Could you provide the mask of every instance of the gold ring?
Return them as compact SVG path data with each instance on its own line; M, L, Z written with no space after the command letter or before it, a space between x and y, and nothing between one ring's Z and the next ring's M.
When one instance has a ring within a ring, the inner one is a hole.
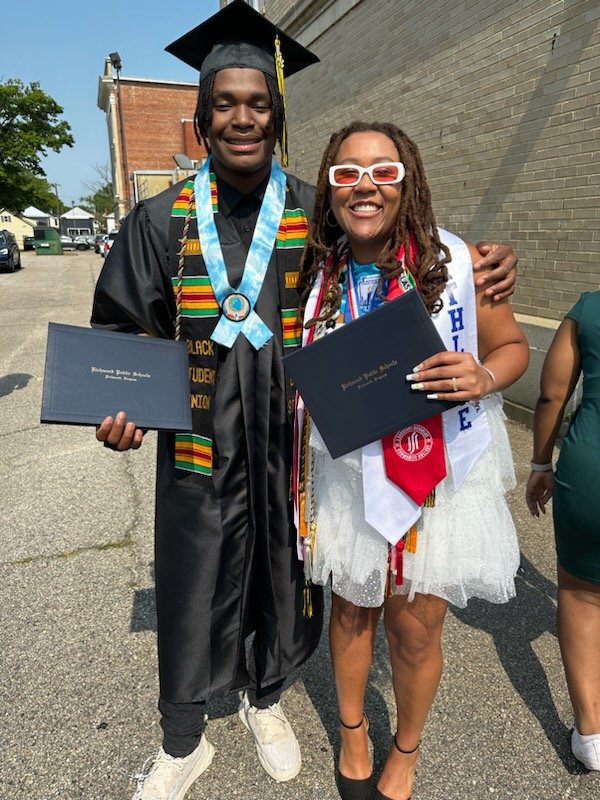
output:
M456 377L452 377L451 381L452 381L453 392L457 392L457 386Z

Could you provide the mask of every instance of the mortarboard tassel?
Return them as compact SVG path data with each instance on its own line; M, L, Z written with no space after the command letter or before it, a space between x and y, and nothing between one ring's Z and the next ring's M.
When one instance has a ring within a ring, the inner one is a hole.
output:
M281 162L283 167L288 167L287 132L287 115L284 80L284 61L280 47L280 41L278 35L275 36L275 63L278 86L282 100L283 110L283 120L281 140Z

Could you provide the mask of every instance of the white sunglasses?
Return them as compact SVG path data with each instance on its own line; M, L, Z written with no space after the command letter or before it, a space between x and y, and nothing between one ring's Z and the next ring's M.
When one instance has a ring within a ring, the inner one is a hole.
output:
M329 184L338 187L349 187L357 185L361 180L364 174L368 174L372 182L377 185L385 185L398 183L402 181L405 175L405 170L404 165L400 162L382 162L366 167L353 164L346 164L334 165L329 168Z

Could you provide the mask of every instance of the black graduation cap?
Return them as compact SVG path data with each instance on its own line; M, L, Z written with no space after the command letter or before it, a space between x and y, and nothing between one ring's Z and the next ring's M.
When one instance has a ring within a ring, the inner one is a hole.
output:
M169 45L164 49L201 72L201 79L221 69L238 67L258 69L277 78L275 39L279 38L279 47L283 60L283 74L287 77L318 61L318 57L280 30L270 21L242 0L234 0L211 17Z
M282 99L284 111L283 129L281 137L282 164L287 167L287 121L284 79L319 60L314 54L277 28L274 24L242 0L234 0L210 18L167 46L166 50L189 65L199 70L202 79L220 70L230 68L250 68L259 70L276 78Z

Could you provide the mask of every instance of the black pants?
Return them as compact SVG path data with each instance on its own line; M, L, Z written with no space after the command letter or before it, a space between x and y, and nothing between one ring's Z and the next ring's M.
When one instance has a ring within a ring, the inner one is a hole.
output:
M198 703L172 703L161 698L158 705L161 716L161 726L163 730L163 748L165 752L174 757L179 758L189 755L198 745L205 728L205 722L206 704L202 702ZM251 705L260 708L265 708L279 701L283 689L284 679L270 686L261 689L253 688L248 689L248 697Z

